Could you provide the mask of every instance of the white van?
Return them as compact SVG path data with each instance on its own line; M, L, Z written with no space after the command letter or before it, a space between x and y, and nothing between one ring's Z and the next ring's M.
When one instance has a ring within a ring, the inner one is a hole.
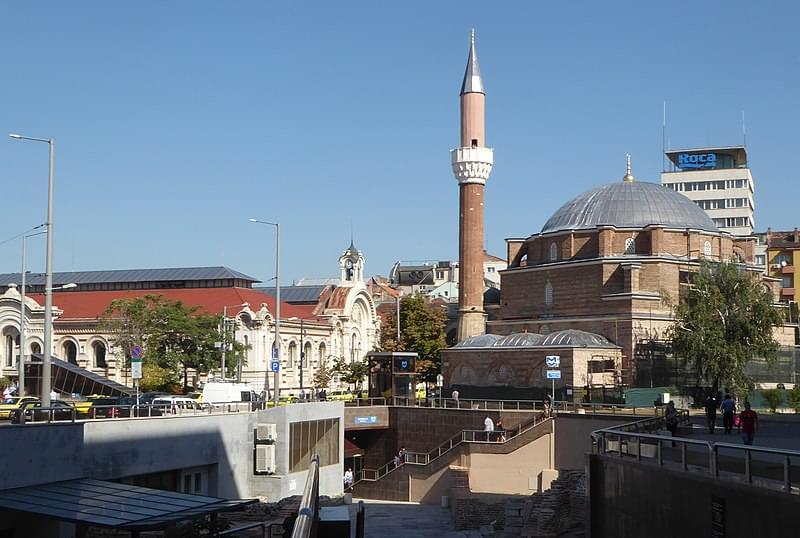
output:
M203 407L195 400L187 397L175 396L162 396L162 397L153 398L152 405L164 413L181 414L181 413L190 412L194 413Z
M204 385L202 395L202 403L206 404L210 404L234 402L256 402L258 399L257 395L249 385L243 383L227 382L209 382Z

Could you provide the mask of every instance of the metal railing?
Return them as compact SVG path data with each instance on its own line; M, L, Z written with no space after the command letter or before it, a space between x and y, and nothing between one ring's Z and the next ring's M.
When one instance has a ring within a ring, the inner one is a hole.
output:
M319 456L315 454L312 457L297 518L292 531L291 538L316 538L319 519Z
M242 532L254 529L261 529L261 538L272 538L272 522L255 522L257 523L248 524L215 533L214 536L218 538L229 536L234 536Z
M593 453L634 459L638 462L645 461L655 462L659 466L677 467L683 471L701 472L717 478L731 479L774 489L780 489L788 493L799 493L792 478L793 461L796 472L800 463L800 451L778 449L690 439L624 430L618 427L599 430L592 433ZM734 457L719 454L721 450L736 453ZM688 421L688 412L682 418Z

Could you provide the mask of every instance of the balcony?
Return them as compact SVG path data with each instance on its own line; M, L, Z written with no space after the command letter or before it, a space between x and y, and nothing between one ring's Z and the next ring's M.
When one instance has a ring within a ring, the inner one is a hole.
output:
M795 273L795 269L793 265L786 265L781 267L780 273L783 275L788 275L793 274Z
M791 288L786 287L788 288L782 288L781 291L781 296L784 297L794 297L795 293L795 288L791 287Z

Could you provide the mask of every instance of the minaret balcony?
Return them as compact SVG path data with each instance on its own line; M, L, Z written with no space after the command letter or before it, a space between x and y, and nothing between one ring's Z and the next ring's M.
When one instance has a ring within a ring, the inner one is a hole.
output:
M454 175L459 184L475 183L484 185L490 174L493 164L493 149L484 147L464 147L451 150L451 162Z

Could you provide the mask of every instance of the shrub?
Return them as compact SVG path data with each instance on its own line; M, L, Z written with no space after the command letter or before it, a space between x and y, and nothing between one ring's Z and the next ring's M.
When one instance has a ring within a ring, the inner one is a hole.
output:
M766 402L771 412L775 413L778 406L782 403L784 399L783 390L777 389L766 389L761 391L762 396Z
M791 406L795 411L795 413L800 413L800 384L796 384L794 388L787 392L788 401Z

